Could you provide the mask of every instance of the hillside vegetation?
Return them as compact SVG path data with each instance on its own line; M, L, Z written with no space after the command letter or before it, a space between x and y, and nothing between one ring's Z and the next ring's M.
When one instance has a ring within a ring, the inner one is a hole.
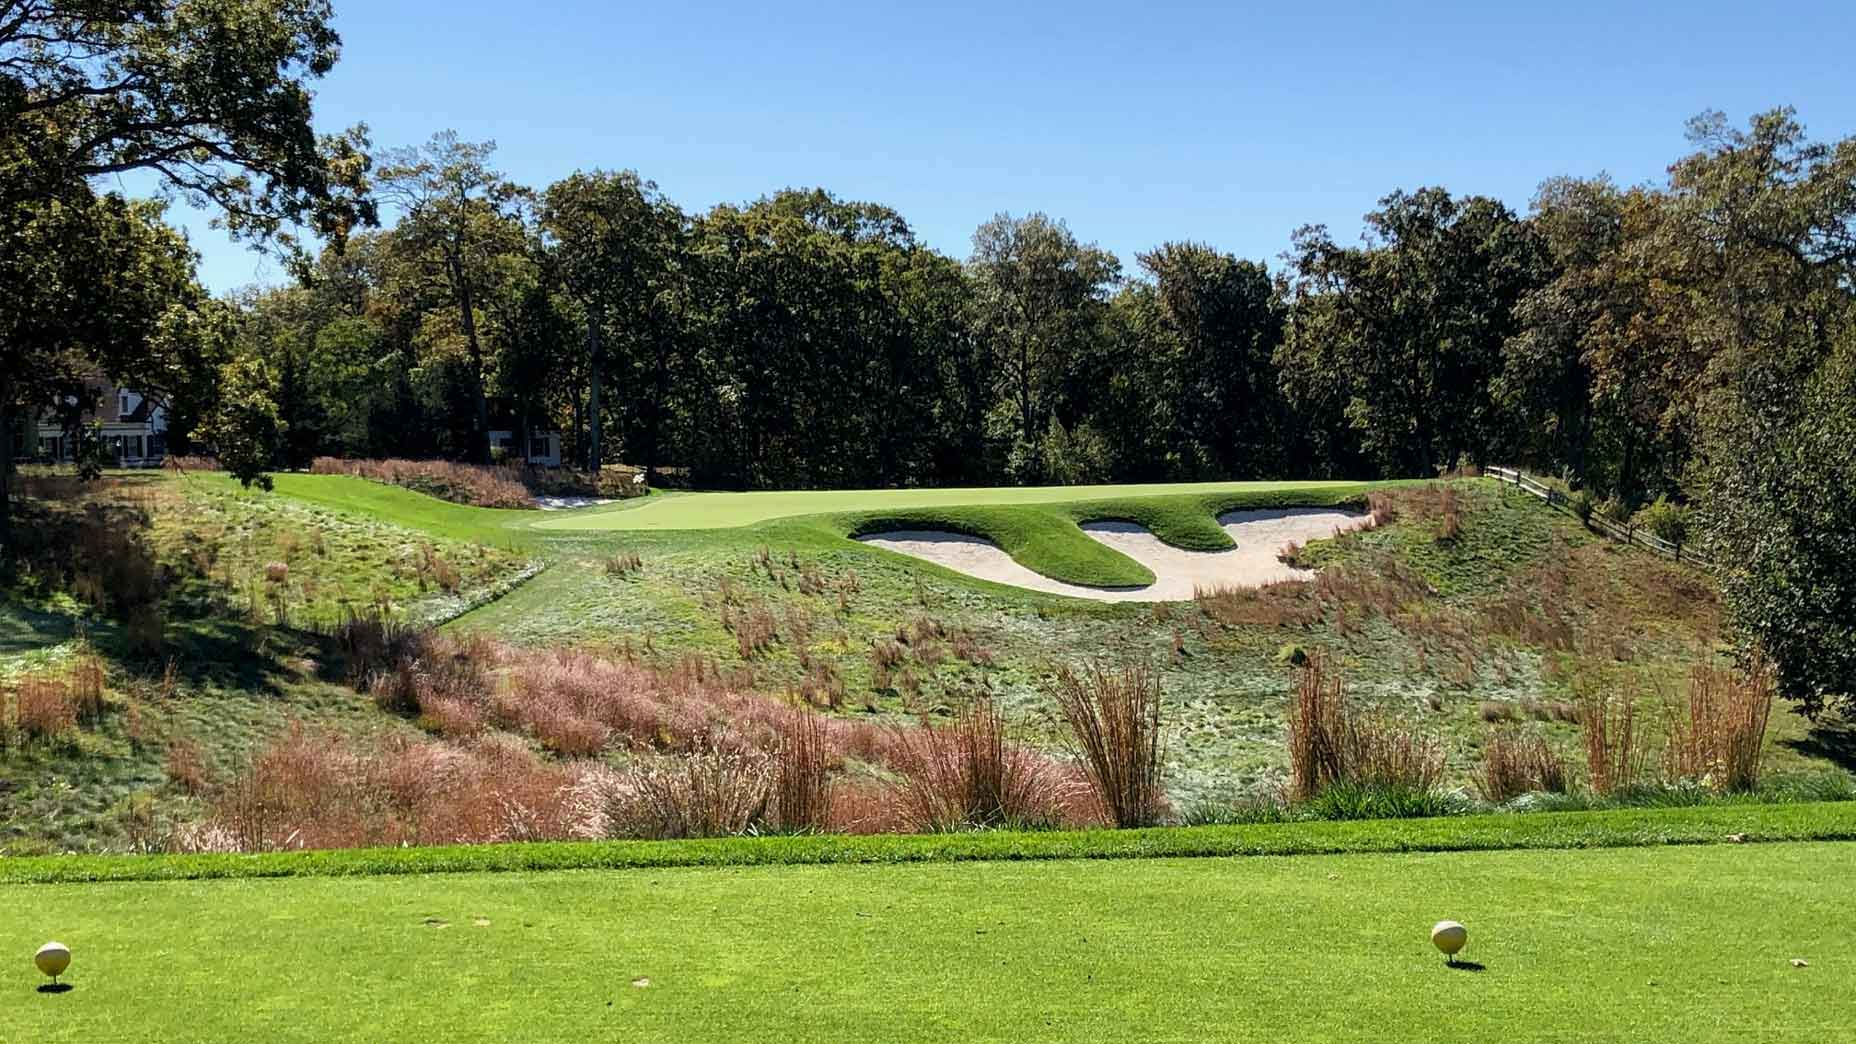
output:
M1406 726L1439 756L1439 797L1389 814L1462 810L1484 798L1485 749L1495 736L1547 744L1578 783L1586 753L1579 711L1598 693L1641 709L1630 778L1608 788L1625 797L1664 777L1666 723L1699 667L1718 662L1719 607L1706 574L1604 541L1534 499L1479 481L1218 491L886 511L833 494L835 512L722 529L664 532L525 528L508 513L469 508L343 476L280 476L275 494L244 493L219 475L123 477L93 488L44 479L25 508L45 531L92 535L54 542L7 598L5 660L15 722L27 680L71 694L101 678L98 708L38 736L16 726L0 759L7 850L302 846L605 835L647 829L609 795L628 778L738 743L774 752L809 710L826 716L821 742L827 805L805 822L852 832L936 825L943 813L909 810L910 780L932 762L908 729L918 720L984 729L973 708L990 708L1036 786L1006 817L1014 822L1099 823L1066 752L1069 733L1050 692L1060 667L1144 665L1160 694L1168 818L1195 822L1287 817L1279 799L1291 791L1290 723L1314 661L1361 713ZM1215 513L1237 505L1363 502L1371 494L1376 526L1293 551L1320 579L1149 606L1082 602L984 583L844 539L875 524L969 528L1056 572L1068 546L1095 546L1074 523L1101 517L1140 519L1173 544L1211 543ZM1839 798L1841 733L1778 711L1763 742L1767 774L1785 794ZM435 757L491 806L456 803L443 780L406 793L397 812L366 797L380 772L430 779ZM1657 803L1714 800L1705 789L1641 791ZM392 620L376 649L347 623ZM500 800L528 809L526 827L493 810ZM411 639L419 622L444 622L444 638ZM249 787L290 785L252 807ZM1372 803L1317 814L1368 814ZM1554 808L1591 800L1548 795Z

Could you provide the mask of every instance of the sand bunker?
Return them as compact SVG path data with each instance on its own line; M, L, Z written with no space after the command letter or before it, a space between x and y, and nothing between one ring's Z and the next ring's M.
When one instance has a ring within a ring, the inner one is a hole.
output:
M1135 588L1096 588L1068 584L1045 577L1017 563L997 545L980 538L944 531L894 531L859 537L859 541L919 558L982 579L1038 591L1104 601L1175 601L1192 599L1197 588L1250 587L1278 581L1312 578L1313 571L1294 569L1276 558L1283 544L1331 537L1336 529L1355 526L1366 516L1331 509L1243 510L1220 516L1218 521L1237 545L1234 549L1214 552L1186 551L1167 545L1142 526L1123 522L1093 522L1080 527L1091 537L1148 567L1158 579L1152 585Z

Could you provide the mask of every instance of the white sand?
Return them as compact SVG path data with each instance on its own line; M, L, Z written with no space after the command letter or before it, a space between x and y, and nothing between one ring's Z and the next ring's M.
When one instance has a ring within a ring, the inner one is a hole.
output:
M539 509L545 511L571 510L608 504L616 502L609 498L598 498L579 496L536 496L536 502Z
M1081 527L1089 536L1141 563L1156 575L1156 584L1136 588L1098 588L1073 585L1050 579L1017 563L997 545L979 538L950 532L917 530L879 533L857 538L862 542L922 559L982 579L1038 591L1103 601L1174 601L1191 599L1199 588L1258 586L1276 581L1309 579L1312 571L1294 569L1278 561L1277 554L1284 544L1331 537L1336 529L1354 527L1366 516L1329 509L1235 511L1221 516L1218 520L1237 546L1232 550L1197 553L1168 546L1140 525L1122 522L1094 522Z

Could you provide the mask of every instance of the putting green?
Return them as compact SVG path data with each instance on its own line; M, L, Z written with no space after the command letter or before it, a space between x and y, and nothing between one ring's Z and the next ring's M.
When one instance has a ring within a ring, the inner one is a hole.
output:
M1065 504L1126 498L1368 488L1369 483L1318 480L1077 486L819 491L710 492L667 496L640 504L630 503L573 511L535 522L535 528L554 530L644 531L735 528L784 517L832 513L902 511L929 508Z
M1856 913L1830 883L1846 878L1856 847L1845 842L1571 851L571 872L0 887L0 938L8 955L0 1041L196 1040L802 1040L1711 1041L1844 1039L1856 1018L1856 993L1842 987ZM29 956L48 937L71 945L70 992L39 995ZM1443 917L1468 925L1467 969L1447 969L1427 933Z

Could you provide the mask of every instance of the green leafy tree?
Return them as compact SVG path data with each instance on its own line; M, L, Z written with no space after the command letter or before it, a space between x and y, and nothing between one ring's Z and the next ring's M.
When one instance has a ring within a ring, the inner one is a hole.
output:
M1849 705L1856 685L1856 390L1856 136L1833 143L1812 142L1789 109L1756 116L1745 131L1733 130L1715 113L1691 125L1698 150L1672 167L1670 251L1697 313L1689 335L1707 355L1707 385L1699 409L1699 446L1691 471L1709 556L1720 566L1726 613L1745 642L1772 657L1783 691L1813 713L1833 704Z
M1292 251L1294 315L1278 363L1284 388L1300 409L1317 418L1337 409L1380 474L1423 475L1464 455L1483 461L1510 438L1490 385L1501 367L1502 346L1516 332L1515 308L1522 295L1548 279L1547 258L1537 235L1498 201L1482 197L1456 198L1438 187L1393 193L1366 217L1369 233L1361 247L1340 247L1320 225L1297 230Z
M684 223L682 212L659 192L656 185L629 173L578 173L547 188L541 200L540 223L552 270L585 314L589 440L586 465L595 468L604 460L603 393L607 373L613 368L625 378L622 388L638 434L639 461L650 475L659 461L678 357L676 310L681 294L678 260Z
M0 4L0 243L0 425L0 478L10 471L11 430L21 411L42 407L44 383L76 366L128 382L141 366L159 367L141 333L147 308L114 309L112 298L158 295L172 286L164 277L138 292L135 283L149 274L120 249L152 224L147 215L129 216L135 206L92 193L92 180L133 171L151 171L172 191L216 211L233 235L262 240L304 226L335 241L375 216L366 195L368 163L364 128L320 139L311 128L310 83L329 72L340 51L328 4L317 0L54 0ZM10 503L0 480L0 542L10 546Z
M492 356L481 326L492 296L507 286L512 266L525 261L528 247L524 215L528 192L489 166L495 143L462 143L453 131L438 132L425 146L386 152L378 176L378 196L400 216L388 239L393 258L406 269L407 292L431 300L442 297L456 326L444 322L430 331L439 342L461 342L473 411L469 436L472 459L489 462L489 366Z
M0 434L0 477L12 472L12 432L16 425L62 401L73 388L101 373L159 394L175 386L166 380L176 361L166 355L161 333L171 311L198 307L203 296L193 278L195 256L183 237L161 222L161 205L93 194L80 185L58 200L15 203L0 213L0 220L10 227L9 249L0 252ZM6 482L0 482L0 540L10 545L10 507Z
M968 266L973 288L972 313L977 335L990 351L1000 400L1008 412L1016 476L1029 479L1041 478L1040 443L1054 415L1066 381L1104 348L1109 294L1120 279L1120 264L1112 253L1078 241L1064 223L1036 212L1022 219L1002 213L975 230Z
M1160 393L1177 427L1167 440L1192 461L1187 470L1195 477L1242 478L1283 475L1291 466L1293 439L1274 365L1274 354L1283 339L1286 315L1280 296L1265 267L1196 243L1174 242L1136 256L1153 285L1154 325L1145 331L1145 350L1168 359L1170 372Z
M248 488L254 484L267 491L273 487L268 471L274 466L286 431L276 400L278 382L262 359L253 355L243 355L227 363L219 373L219 402L200 434L214 446L221 466Z

